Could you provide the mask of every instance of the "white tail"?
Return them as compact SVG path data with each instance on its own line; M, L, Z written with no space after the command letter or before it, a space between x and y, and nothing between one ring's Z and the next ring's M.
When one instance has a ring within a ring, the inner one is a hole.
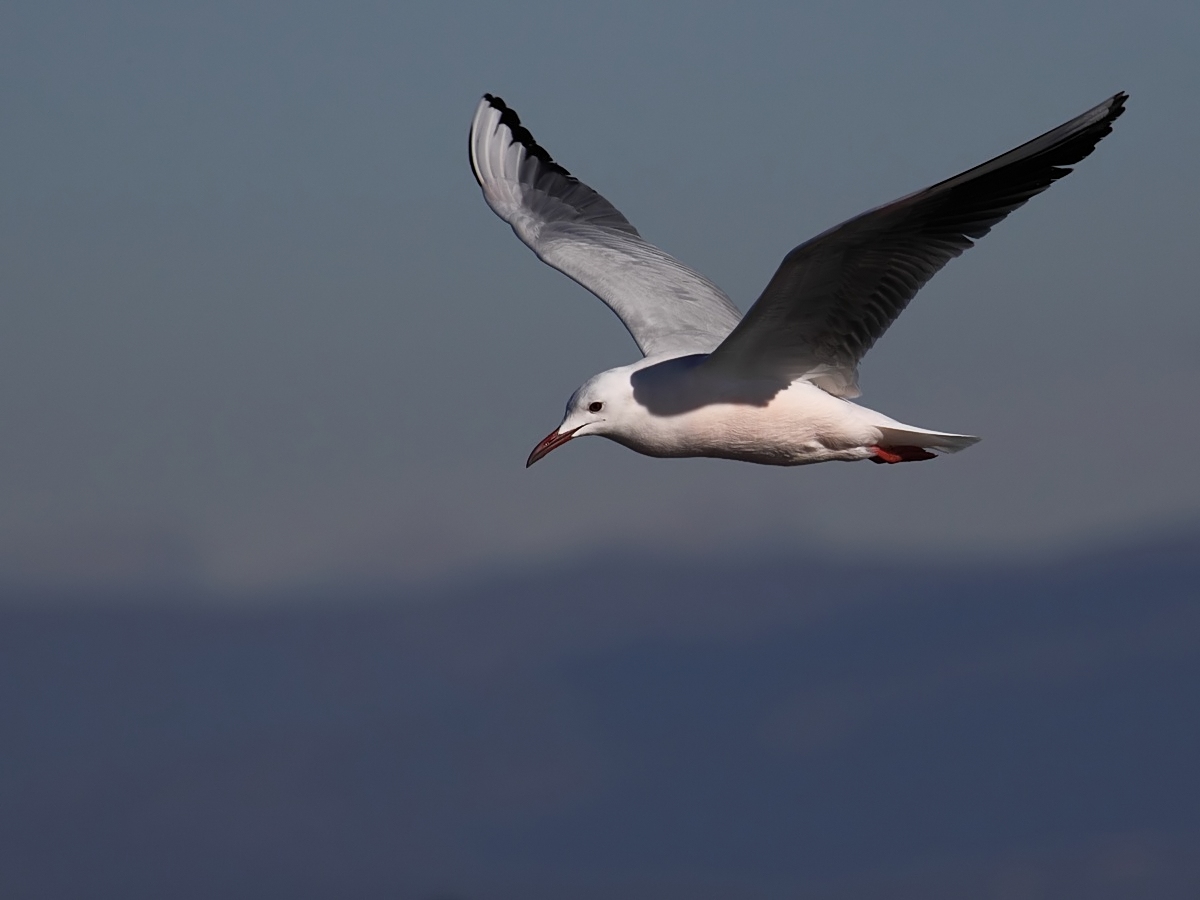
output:
M939 432L909 427L878 426L882 435L881 446L886 447L891 445L902 446L914 446L945 453L955 453L978 442L981 438L974 436Z

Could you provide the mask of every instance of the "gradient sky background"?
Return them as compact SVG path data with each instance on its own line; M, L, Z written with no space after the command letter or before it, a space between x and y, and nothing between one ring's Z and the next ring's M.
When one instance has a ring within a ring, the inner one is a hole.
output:
M653 552L728 550L746 544L853 552L988 555L1039 552L1199 516L1200 307L1195 288L1200 7L1193 3L1019 3L611 3L589 8L550 3L6 3L0 10L0 400L0 570L8 580L177 581L246 588L336 578L422 579L635 545ZM487 209L466 165L466 128L482 91L503 95L557 159L615 203L650 239L714 279L745 309L792 246L844 218L972 166L1064 121L1119 90L1130 91L1129 110L1094 155L936 278L865 361L863 403L920 426L983 435L979 447L926 465L772 469L725 462L647 460L606 441L578 441L526 472L522 462L582 379L637 356L620 323L593 297L537 261Z

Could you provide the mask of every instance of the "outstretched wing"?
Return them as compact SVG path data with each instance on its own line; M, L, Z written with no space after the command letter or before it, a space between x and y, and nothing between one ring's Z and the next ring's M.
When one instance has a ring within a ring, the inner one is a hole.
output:
M485 93L477 109L469 136L470 163L489 206L542 261L562 272L602 299L622 320L644 355L706 353L712 351L737 324L741 315L725 294L708 280L644 240L623 215L606 200L555 162L500 98Z
M743 320L704 364L790 381L805 376L831 393L845 397L857 397L857 364L931 277L1014 210L1072 170L1068 168L1088 156L1123 111L1128 94L1120 93L1076 118L1011 151L948 180L852 218L792 250Z

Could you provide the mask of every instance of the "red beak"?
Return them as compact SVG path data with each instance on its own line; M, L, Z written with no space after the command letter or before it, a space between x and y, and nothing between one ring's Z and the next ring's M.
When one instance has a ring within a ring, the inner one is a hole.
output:
M578 427L566 432L553 431L535 447L528 458L526 464L527 468L548 454L553 450L571 440L578 428Z

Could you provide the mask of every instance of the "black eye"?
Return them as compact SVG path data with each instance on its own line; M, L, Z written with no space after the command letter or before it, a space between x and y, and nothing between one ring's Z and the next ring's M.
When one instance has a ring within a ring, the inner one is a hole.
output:
M588 405L589 412L596 413L603 409L603 403L599 401L594 401Z

